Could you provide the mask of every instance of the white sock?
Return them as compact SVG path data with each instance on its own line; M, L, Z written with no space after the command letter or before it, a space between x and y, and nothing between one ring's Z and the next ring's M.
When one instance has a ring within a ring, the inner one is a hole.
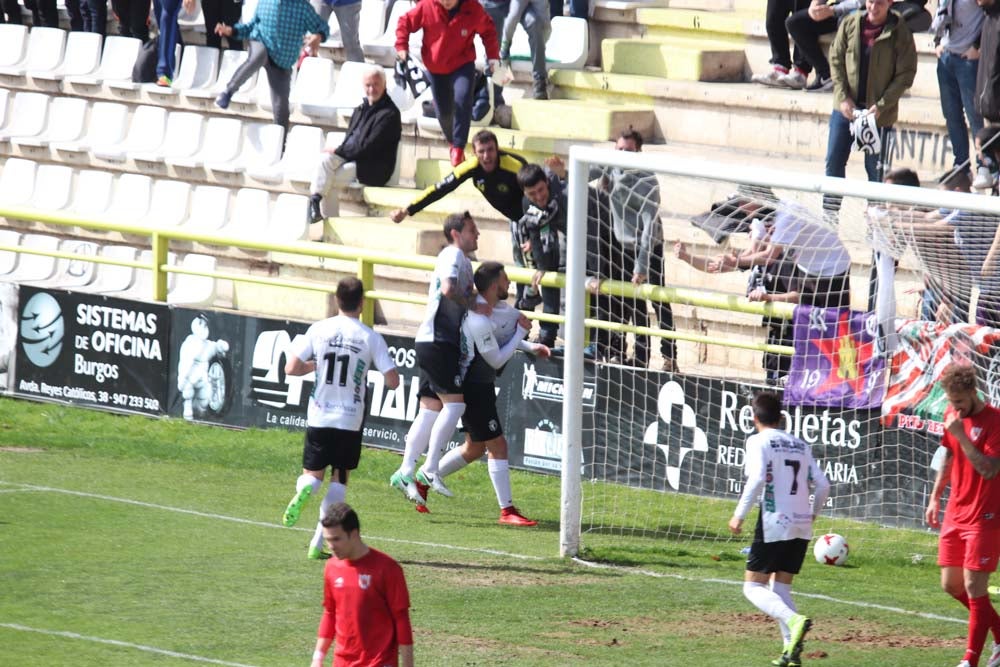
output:
M447 452L442 458L438 466L438 475L443 478L465 467L469 464L462 455L461 448L457 448Z
M327 508L335 503L344 502L346 495L346 485L335 482L331 482L327 492L320 505L319 515L320 521L318 524L311 543L312 547L320 549L324 546L323 529L321 522L326 515Z
M428 455L422 468L423 472L433 475L437 475L440 460L451 437L455 431L457 425L466 407L464 403L457 402L455 403L445 403L435 422L431 431Z
M315 495L319 490L323 481L307 473L303 473L298 478L296 484L296 494L306 487L311 485L312 489L312 495Z
M743 590L745 597L761 611L775 619L786 622L795 615L794 611L787 606L780 596L772 591L764 584L746 581L744 583Z
M508 507L513 506L508 460L488 459L488 471L501 509Z
M427 449L433 427L440 412L424 408L420 408L405 438L403 461L400 467L400 471L404 476L412 477L416 469L416 464L420 457Z
M791 595L791 584L787 584L772 580L771 585L771 590L780 597L787 606L794 611L798 611ZM778 622L785 645L790 641L791 632L787 625L784 621L779 619Z

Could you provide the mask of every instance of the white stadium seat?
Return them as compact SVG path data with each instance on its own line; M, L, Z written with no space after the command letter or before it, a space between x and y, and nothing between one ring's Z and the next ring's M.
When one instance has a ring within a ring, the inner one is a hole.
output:
M201 145L205 117L198 113L174 111L168 114L164 139L159 149L146 153L137 153L130 156L136 161L161 162L166 159L184 157L194 155L199 149Z
M317 156L323 147L324 135L322 128L313 126L297 125L292 127L288 134L284 155L278 164L270 168L264 169L248 169L247 173L255 179L270 183L279 182L285 178L298 181L311 181L315 168Z
M191 185L185 182L170 180L158 180L153 183L151 196L147 214L142 221L145 225L155 228L174 228L180 226L187 217L191 190Z
M104 215L105 218L113 222L135 224L143 220L149 210L152 190L152 179L144 175L127 173L121 175L114 184L114 193L110 205Z
M249 22L253 17L255 13L258 2L258 0L244 0L242 9L241 18L241 22Z
M228 219L229 201L230 192L228 188L208 185L199 185L194 188L191 198L191 204L188 216L183 226L185 230L200 233L212 233L217 231L225 225Z
M37 164L33 161L20 158L9 158L0 172L0 203L7 206L23 206L29 203L34 192Z
M102 38L101 34L76 31L69 34L66 41L64 56L59 66L54 71L28 71L29 76L36 79L57 81L67 77L81 76L86 77L95 73L99 66L102 48Z
M12 96L10 92L7 88L0 88L0 128L3 128L8 120L8 108Z
M136 268L109 264L98 264L94 281L78 289L83 291L98 293L119 293L128 289L134 283ZM136 247L112 245L101 247L100 256L108 259L120 261L135 261L137 253Z
M334 110L328 107L327 102L333 88L335 73L333 61L327 58L319 57L308 57L302 63L297 76L289 98L290 104L297 104L303 113L310 116L331 117Z
M24 59L28 31L27 26L12 24L0 24L0 67L14 67L21 63Z
M589 46L587 19L561 16L552 18L550 36L546 43L546 61L552 66L562 69L583 69L587 59ZM531 71L530 59L531 55L527 33L519 23L511 43L511 53L512 69L523 71Z
M13 251L0 250L0 276L6 281L10 279L6 278L16 270L19 259L19 254ZM7 246L18 246L20 243L21 234L13 230L5 229L0 229L0 245Z
M395 79L393 68L385 68L387 87L387 93L403 115L414 106L414 98L412 93L408 86L399 84Z
M214 84L207 88L190 89L183 91L186 97L196 99L214 99L219 93L223 91L235 72L248 57L247 51L239 51L230 49L223 52L217 78ZM255 87L258 74L256 71L241 87L234 98L241 96L245 98Z
M100 65L96 71L89 75L81 75L65 76L64 81L74 84L90 86L96 86L106 82L117 81L131 81L132 70L141 46L141 41L136 38L117 36L110 36L105 38Z
M216 278L184 274L176 274L176 280L175 284L168 294L168 303L180 305L210 305L214 302L216 294ZM187 254L181 262L181 267L206 272L215 272L217 263L216 257L198 254Z
M73 170L70 166L51 164L42 164L37 169L35 177L36 186L31 201L31 206L44 210L51 211L61 210L68 207L71 199L73 188Z
M153 296L152 285L152 269L140 268L135 270L135 279L129 289L120 295L125 297L144 300L152 300ZM139 253L137 260L143 264L151 266L152 262L152 251L144 250ZM176 283L177 275L172 273L167 273L168 291ZM173 265L177 263L176 253L168 252L167 265Z
M359 38L363 46L366 42L372 42L379 38L386 30L386 17L387 5L385 0L362 0L362 5L359 20Z
M218 171L232 174L241 173L249 169L267 170L273 168L280 158L284 136L284 128L278 125L267 123L246 123L245 127L241 153L236 159L225 163L220 163L212 161L206 162L206 167L214 171Z
M280 242L302 240L308 238L309 221L308 216L308 196L289 193L280 193L277 198L271 212L265 238Z
M400 17L414 7L415 3L410 0L396 0L392 6L387 24L381 34L374 39L362 40L362 46L365 56L382 65L392 65L395 59L395 51L396 31ZM409 51L415 55L420 54L422 43L422 30L410 34L409 43Z
M78 257L72 259L66 258L60 258L56 260L56 269L53 276L44 282L49 285L67 289L75 289L86 286L93 282L96 276L97 264L88 260L99 253L99 246L95 243L73 239L63 240L59 247L60 252L72 253Z
M78 215L95 220L103 219L107 210L110 205L112 196L113 178L111 171L82 170L77 174L73 200L71 210Z
M52 143L72 142L80 139L84 134L88 109L88 104L86 98L64 97L60 96L53 99L49 108L47 128L38 135L23 137L15 137L11 139L12 145L42 148Z
M333 92L326 104L337 109L338 114L349 118L354 108L361 104L365 96L363 84L363 73L372 66L366 63L346 62L341 65Z
M229 221L221 230L222 234L251 238L259 240L263 237L268 225L270 205L270 193L264 190L252 188L242 188L237 191L232 213L229 217Z
M258 73L256 85L252 91L245 95L239 93L233 97L233 101L243 104L256 104L262 110L269 112L273 111L270 88L266 74ZM298 74L297 70L293 69L290 84L291 90L294 90ZM289 106L290 112L294 110L294 103L290 102Z
M184 48L178 71L171 87L152 86L147 88L149 93L166 97L175 96L184 91L202 89L209 89L215 84L219 65L219 50L212 47L188 45Z
M124 162L130 155L154 152L162 145L166 129L167 111L165 107L150 105L141 105L136 107L132 115L127 134L122 142L112 145L106 145L91 151L94 156L107 161Z
M23 77L30 71L54 71L62 61L66 42L66 32L58 28L40 27L33 27L28 36L26 55L19 64L7 66L0 66L0 75ZM0 41L4 37L0 35Z
M127 123L128 108L125 104L106 102L94 102L87 125L87 133L81 140L69 142L54 142L49 145L59 151L79 153L96 150L104 150L115 147L122 141Z
M14 98L10 121L4 129L0 131L0 142L9 141L14 137L25 137L38 135L44 130L48 116L49 103L51 98L47 95L39 93L33 93L19 92Z
M212 116L206 123L204 134L204 141L200 149L191 156L167 158L167 164L191 169L200 168L208 162L219 162L224 163L234 160L239 154L241 147L242 121L237 118L218 116Z
M39 255L22 252L15 271L9 277L15 282L32 282L49 280L56 272L56 257ZM57 251L60 242L58 238L51 236L39 234L26 234L21 238L19 246L23 249L31 249L43 251Z

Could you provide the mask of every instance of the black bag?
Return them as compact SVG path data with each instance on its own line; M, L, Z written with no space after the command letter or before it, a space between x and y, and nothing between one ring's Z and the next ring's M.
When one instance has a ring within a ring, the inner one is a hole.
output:
M132 71L132 81L135 83L148 83L155 82L157 78L156 73L158 58L158 36L151 39L141 46Z
M475 121L479 121L486 117L490 110L490 98L488 85L493 85L488 76L484 73L476 71L474 82L473 104L471 117Z
M926 0L901 0L892 3L891 9L898 13L906 23L912 33L919 33L928 31L932 23L932 16L925 8Z

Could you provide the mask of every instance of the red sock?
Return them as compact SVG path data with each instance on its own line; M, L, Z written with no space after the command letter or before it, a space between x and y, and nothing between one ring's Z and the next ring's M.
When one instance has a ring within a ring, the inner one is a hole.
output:
M956 596L952 596L958 601L965 607L968 609L970 608L970 604L969 599L967 592L963 590L961 595Z
M972 667L977 667L979 658L986 640L986 635L994 625L997 614L991 603L988 595L969 600L970 615L966 655L965 659L969 661Z

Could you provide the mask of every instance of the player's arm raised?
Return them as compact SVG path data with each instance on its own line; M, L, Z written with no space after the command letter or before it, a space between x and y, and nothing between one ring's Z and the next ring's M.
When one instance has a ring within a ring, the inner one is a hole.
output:
M966 434L961 418L955 412L951 411L945 416L945 426L951 435L959 444L963 453L976 471L985 479L992 479L1000 470L1000 459L988 456L974 446Z
M936 528L940 526L940 503L944 490L947 486L949 481L952 462L952 453L943 447L944 451L943 459L937 472L925 513L925 521L931 527Z

